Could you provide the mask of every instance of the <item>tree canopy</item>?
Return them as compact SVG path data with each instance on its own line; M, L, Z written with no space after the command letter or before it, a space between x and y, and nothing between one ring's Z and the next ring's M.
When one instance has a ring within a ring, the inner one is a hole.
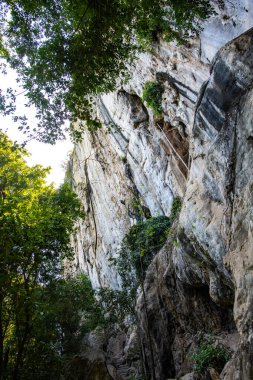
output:
M30 167L26 164L25 158L28 153L22 148L12 143L5 134L0 133L0 379L59 379L65 357L73 351L73 346L78 351L78 338L83 332L95 327L98 322L99 318L93 316L99 313L90 283L85 276L69 279L62 278L63 264L64 259L70 259L73 255L69 241L77 218L83 217L79 201L68 185L64 183L58 190L46 184L45 179L48 170L38 165Z
M191 32L196 32L199 27L198 20L207 18L213 10L208 0L102 0L79 0L75 1L65 0L14 0L1 0L1 30L0 53L18 73L20 83L26 92L29 106L34 104L37 110L38 127L30 129L26 126L26 116L18 118L21 123L20 128L28 135L32 135L42 141L53 143L64 136L64 123L68 118L72 123L78 119L86 121L88 127L95 129L100 126L99 121L92 114L91 96L111 91L115 88L117 78L124 75L127 63L134 57L136 51L146 46L160 34L167 40L175 38L181 41ZM15 111L15 93L10 90L8 94L0 93L0 109L7 114Z

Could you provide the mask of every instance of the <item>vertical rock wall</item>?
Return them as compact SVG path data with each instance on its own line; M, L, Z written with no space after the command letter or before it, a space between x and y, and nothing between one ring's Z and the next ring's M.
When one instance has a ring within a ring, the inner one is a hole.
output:
M76 146L72 159L73 186L81 199L87 216L85 220L80 222L73 244L76 251L76 268L89 274L94 287L108 286L116 289L120 287L120 279L114 268L110 267L110 258L117 256L122 239L132 225L138 221L141 210L154 216L163 214L169 216L174 196L180 196L183 200L183 207L175 234L154 260L147 273L145 287L147 302L145 306L143 295L139 296L138 307L142 340L146 350L146 365L153 377L160 380L187 374L192 368L191 356L203 337L211 332L235 353L221 375L224 379L249 380L253 378L251 360L253 348L252 328L253 204L252 196L253 122L252 117L253 89L252 29L226 45L219 51L210 67L210 63L219 48L252 25L253 11L249 1L225 1L225 8L207 22L201 34L201 40L191 39L186 47L161 42L154 47L152 53L141 54L130 69L130 79L113 93L97 98L97 112L105 127L92 135L86 132L82 142ZM146 81L160 81L165 89L163 96L163 118L157 119L140 98ZM152 348L146 338L151 333ZM155 364L152 374L152 354Z
M253 122L251 113L253 80L253 29L250 30L221 49L217 55L212 68L212 73L197 109L193 133L194 141L191 171L185 197L184 208L181 215L181 223L188 235L194 235L206 250L215 262L218 268L226 275L226 270L231 271L235 287L234 315L238 330L241 335L242 343L239 354L241 358L240 368L233 378L238 379L252 379L253 375L250 357L253 349L252 330L252 272L253 256L252 233L253 199L251 190L253 181L252 164L253 147L251 141ZM210 295L212 289L210 283Z
M240 337L233 356L220 377L227 380L249 380L253 378L252 353L253 348L252 333L252 270L253 260L252 227L253 206L252 187L253 180L252 165L253 147L251 143L253 121L252 115L253 65L253 29L250 30L221 49L214 60L209 81L205 85L197 106L193 131L192 157L189 177L178 227L172 238L155 259L149 269L145 281L146 304L142 294L137 302L147 354L150 358L150 343L146 340L147 330L151 330L152 342L155 359L155 371L157 379L165 379L169 376L179 376L184 374L189 364L189 355L197 341L198 333L222 336L226 335L228 344L235 332L231 316L231 308L233 304L233 317ZM148 318L145 318L145 308L148 308ZM167 323L167 336L163 334ZM166 359L164 363L161 359L165 353Z
M88 273L95 288L105 284L116 288L120 286L120 281L115 272L109 265L108 258L116 255L123 237L129 228L139 218L133 206L137 201L147 208L153 216L162 214L169 215L172 201L175 196L184 196L188 171L188 148L192 132L195 106L198 94L202 85L209 77L209 63L219 47L246 29L252 22L252 8L247 0L226 1L224 9L220 10L217 2L213 1L217 14L207 21L199 39L188 40L188 46L178 46L174 43L166 43L162 41L153 46L152 53L142 53L129 70L129 80L115 92L101 97L97 99L98 114L105 128L92 135L86 132L81 143L76 146L73 156L72 167L74 186L82 201L87 214L86 221L81 222L74 244L76 252L76 267ZM162 105L164 111L162 120L156 120L151 110L146 108L141 99L143 88L146 82L158 80L165 88Z

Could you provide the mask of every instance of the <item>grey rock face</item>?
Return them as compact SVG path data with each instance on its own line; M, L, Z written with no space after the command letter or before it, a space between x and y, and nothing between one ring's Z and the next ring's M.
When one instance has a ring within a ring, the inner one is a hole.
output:
M230 335L234 328L232 316L232 304L237 329L240 335L240 341L233 348L234 356L224 369L221 378L247 380L252 379L252 309L252 274L251 270L253 262L252 225L252 160L253 148L251 141L253 120L251 112L253 80L253 28L246 33L225 46L217 55L212 68L209 81L205 84L199 99L195 117L192 145L192 162L182 211L180 217L180 225L172 239L154 259L147 273L144 286L145 295L140 295L137 306L147 358L146 362L154 379L165 379L183 375L192 370L191 354L199 344L199 333L217 335L225 334ZM215 369L209 376L215 376ZM235 287L235 303L233 293Z
M224 0L224 8L219 8L216 1L213 2L217 14L208 20L201 34L201 60L204 62L211 62L217 51L221 48L229 41L248 30L252 27L253 11L251 0L238 0L234 1Z
M161 215L169 215L173 199L177 195L182 197L185 191L189 146L188 139L194 114L194 103L203 80L208 79L208 66L199 62L196 56L196 42L192 40L192 50L172 44L161 43L157 55L141 54L136 63L135 70L128 84L114 93L97 98L98 115L106 128L92 135L85 133L82 141L75 149L72 160L74 188L82 201L87 215L86 220L80 222L79 230L73 243L76 251L76 266L89 274L94 287L105 286L120 288L120 280L110 264L109 259L116 256L123 238L130 226L138 220L138 214L132 205L137 201L154 216ZM158 79L163 81L165 90L163 103L164 120L156 120L151 110L146 107L140 97L146 81L156 80L156 71ZM177 63L177 67L171 76L169 68ZM170 54L170 49L175 49L174 53ZM197 68L193 76L192 68ZM175 154L174 144L179 155Z
M217 13L206 22L199 39L189 39L187 47L161 41L153 47L152 53L142 53L129 69L130 80L114 93L103 96L97 100L98 114L106 128L112 128L111 135L102 130L92 136L87 133L83 136L83 142L76 147L73 157L73 173L75 188L84 205L87 216L86 221L80 223L79 232L73 242L76 252L76 267L88 273L94 287L105 286L120 287L120 281L114 269L110 267L108 259L117 255L122 239L129 228L136 220L136 216L131 210L131 205L136 198L141 199L144 206L148 208L153 216L162 214L169 215L173 198L185 195L188 157L187 148L193 125L195 104L201 85L209 78L209 65L219 47L253 25L252 10L249 0L241 0L236 2L226 1L224 10L218 9L217 0L213 2ZM141 99L144 86L147 81L158 81L163 84L165 89L162 105L164 113L162 122L156 121L150 109L146 108ZM205 178L205 189L217 200L222 199L218 177L215 181L206 173ZM179 156L184 155L183 163L172 148L175 143L184 146L183 152L179 150ZM209 119L215 111L213 106L209 106ZM211 129L208 133L214 133Z
M69 378L80 380L114 380L110 374L106 365L105 358L103 353L92 350L88 353L81 355L76 355L70 362L66 371L66 379Z
M110 258L118 253L120 247L120 243L135 217L132 205L135 194L135 189L131 180L126 174L126 165L110 147L110 136L103 132L101 132L90 140L90 136L84 137L82 144L76 147L72 160L74 169L73 181L75 190L79 196L82 202L86 216L85 220L80 220L77 232L74 238L73 245L76 252L76 268L87 273L91 279L93 287L110 286L114 288L120 288L120 280L115 270L110 265Z
M252 210L253 200L251 192L253 179L251 162L253 151L251 142L252 126L252 115L248 113L252 99L253 73L253 58L252 54L253 40L253 30L251 29L224 47L217 55L212 68L211 76L200 99L196 114L193 132L194 138L192 154L192 164L185 199L184 207L180 218L181 224L189 236L195 236L199 242L208 252L218 267L227 277L227 271L223 264L231 271L235 286L235 294L234 315L238 330L241 335L242 345L238 352L241 358L241 364L236 378L248 380L253 377L252 367L249 359L252 354L252 291L252 274L251 269L253 262L252 229ZM225 375L224 379L230 379L229 375Z
M192 273L188 273L188 277L181 278L179 271L184 269L178 260L178 249L174 245L175 233L156 257L150 266L146 275L144 287L145 297L142 292L138 299L137 308L141 326L141 335L147 358L146 362L153 379L165 380L169 378L183 376L192 371L193 364L192 356L203 339L209 335L215 336L225 334L230 335L235 329L232 314L232 305L218 305L210 298L208 282L204 277L210 265L208 261L203 261L201 267L194 257L198 255L197 251L192 250L192 254L188 259L187 266ZM222 283L222 275L219 279Z
M74 361L72 365L73 369L78 370L78 365L80 358L82 363L88 362L87 368L83 373L88 373L90 369L94 369L91 375L87 380L110 380L123 380L127 379L131 376L137 377L138 372L141 370L140 355L141 357L141 349L136 327L131 327L122 329L116 325L114 329L110 328L106 330L95 331L86 335L83 341L83 354ZM104 371L100 373L101 367L101 363L103 363ZM105 371L107 372L107 376L105 376ZM83 379L86 380L85 374Z
M235 2L234 9L228 0L224 11L219 11L225 18L215 16L207 22L200 39L189 41L189 47L162 42L154 48L154 54L140 54L128 83L114 93L97 98L98 114L106 128L91 136L87 132L82 142L75 149L73 157L73 180L75 189L82 201L87 217L80 224L73 243L76 251L76 268L88 272L94 287L105 286L120 288L120 279L109 259L117 256L123 236L139 218L139 207L150 212L152 216L164 214L169 216L173 199L177 195L183 197L183 207L180 215L178 231L155 258L148 270L144 286L146 299L140 294L137 307L140 321L142 343L145 347L145 364L155 379L161 380L181 376L192 377L192 355L202 340L211 333L215 338L230 342L229 346L234 354L219 377L226 380L253 380L252 356L253 352L253 330L252 326L253 310L253 174L252 170L253 154L253 31L250 30L223 47L215 57L209 75L209 63L217 49L249 25L252 8L247 0ZM165 88L163 102L164 120L157 120L141 99L144 82L158 80ZM133 344L136 336L126 341L121 348L122 356ZM239 334L239 341L234 342L235 326ZM111 372L121 363L111 362ZM235 15L239 15L237 25L232 27ZM111 134L106 131L113 126ZM111 341L111 347L117 344Z

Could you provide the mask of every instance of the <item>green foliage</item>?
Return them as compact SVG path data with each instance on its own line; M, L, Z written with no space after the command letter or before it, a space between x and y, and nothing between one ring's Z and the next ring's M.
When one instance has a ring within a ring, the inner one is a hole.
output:
M136 51L151 45L159 34L166 40L176 39L182 42L190 33L199 31L199 20L207 18L213 11L208 0L137 0L129 1L119 0L105 1L99 0L93 1L83 0L74 1L64 0L19 0L14 2L3 0L0 5L1 9L0 17L1 29L0 53L7 58L8 63L18 72L18 79L26 92L28 108L33 105L37 108L38 127L28 128L26 116L15 117L24 133L29 137L34 136L40 140L52 143L64 137L65 128L64 123L69 118L76 136L80 137L81 130L73 127L77 120L85 120L88 128L93 131L102 126L93 111L92 99L96 94L109 92L115 88L117 79L125 77L127 64L134 58ZM15 111L15 102L16 98L15 94L8 103L0 95L0 108L5 114L7 106L10 113Z
M30 338L27 344L22 367L22 372L18 377L25 380L34 377L37 379L59 379L61 373L65 373L65 367L74 354L79 353L81 340L83 334L93 329L98 325L101 317L89 282L85 276L66 280L59 280L37 291L37 295L33 303L36 308L33 314L33 327L30 333Z
M211 341L202 343L197 353L193 355L194 365L194 369L200 372L201 372L205 371L208 367L212 367L218 371L219 372L221 372L224 366L229 359L230 358L230 354L228 350L224 347L220 345L215 345L214 345Z
M115 266L122 280L122 290L118 291L114 291L110 289L101 289L99 293L100 299L104 306L106 313L106 318L109 323L122 323L127 315L135 321L135 305L137 288L143 283L147 269L156 253L162 248L169 234L171 225L178 215L181 209L181 201L178 196L173 201L170 218L165 216L151 217L143 221L143 212L141 204L138 199L134 199L134 204L138 211L137 214L141 216L141 220L131 227L129 231L125 236L123 240L122 245L117 258L111 259L112 265Z
M179 248L179 243L177 239L177 238L173 240L173 245L177 248Z
M127 163L127 157L125 155L120 157L121 161L125 164Z
M64 258L70 260L73 255L69 242L70 235L74 230L75 220L83 216L78 199L67 184L62 185L58 190L46 184L45 179L48 169L44 169L38 165L30 167L26 164L25 158L28 154L24 149L12 143L4 134L0 132L0 294L0 379L25 380L35 378L39 380L48 378L57 380L70 354L78 350L80 338L84 332L94 328L100 321L101 314L96 302L89 282L86 277L82 276L72 279L61 279Z
M138 15L135 24L135 29L138 40L141 46L145 48L149 48L159 35L166 41L176 40L180 43L183 43L187 37L200 31L199 20L206 20L214 11L209 0L159 0L155 1L143 0L140 4Z
M98 293L99 301L104 312L104 324L109 326L116 323L120 324L124 322L126 315L130 317L133 322L134 320L135 312L134 308L135 304L134 300L136 295L134 291L136 291L136 288L127 289L119 290L114 290L107 288L101 288Z
M143 281L147 268L155 254L159 251L164 244L168 236L169 228L171 224L169 218L165 216L158 216L146 220L142 222L139 222L135 225L131 227L129 233L125 237L123 241L123 246L122 250L126 250L130 257L131 264L135 271L139 282Z
M25 271L36 271L35 276L43 276L43 281L52 270L57 272L58 268L56 264L60 257L67 257L71 252L69 244L69 235L73 232L75 220L81 215L80 204L76 196L67 184L62 185L59 189L55 190L52 186L46 184L45 178L49 170L37 165L29 168L24 159L29 154L23 149L9 141L6 135L0 132L0 216L1 250L4 254L2 258L2 269L7 265L11 266L11 273L16 271L22 261L26 258L26 264Z
M180 212L182 207L182 202L180 197L175 197L173 200L170 215L170 219L171 223L173 223L175 219L176 219Z
M151 217L150 211L149 210L143 203L139 195L137 195L130 199L128 206L128 212L129 216L130 216L138 221L144 220L142 219L145 218L147 219Z
M158 216L142 221L131 227L129 232L125 236L122 243L122 247L116 259L111 259L112 263L117 269L122 281L122 290L118 291L114 291L109 289L101 289L99 293L107 314L106 318L109 323L115 322L122 323L127 315L130 319L135 320L135 305L137 288L143 283L146 271L155 254L159 251L166 241L169 232L170 220L165 216Z
M128 376L127 380L145 380L145 378L141 375L136 374L132 374Z
M26 380L31 378L42 379L50 378L56 380L60 378L60 375L65 373L65 369L72 357L80 352L81 342L84 334L96 328L98 325L103 323L102 314L94 296L94 292L89 281L86 276L82 275L73 278L63 279L57 279L47 286L38 288L34 300L33 304L35 308L33 312L33 327L30 333L29 341L27 344L22 367L22 373L19 374L19 379Z
M162 107L162 95L164 91L164 89L162 85L157 82L146 82L143 91L142 99L146 102L147 106L151 108L156 116L160 115L163 112Z

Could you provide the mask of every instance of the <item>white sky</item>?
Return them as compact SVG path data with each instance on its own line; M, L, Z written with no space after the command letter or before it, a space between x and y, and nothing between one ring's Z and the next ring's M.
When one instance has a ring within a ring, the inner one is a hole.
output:
M69 139L65 141L60 141L53 145L45 144L34 140L27 143L26 148L30 153L31 155L27 160L29 165L41 164L45 167L51 166L51 172L47 178L48 183L54 182L58 186L64 180L64 170L63 165L67 158L67 156L73 147ZM21 143L25 140L25 136L17 130L18 123L13 122L11 116L7 117L0 116L0 130L7 133L11 140ZM26 115L26 116L32 124L37 122L34 116L34 110L25 107L25 98L22 94L17 97L17 115ZM0 86L3 90L8 87L13 87L18 88L15 79L15 73L8 69L8 74L4 75L0 74ZM21 89L17 89L18 93L23 91Z

